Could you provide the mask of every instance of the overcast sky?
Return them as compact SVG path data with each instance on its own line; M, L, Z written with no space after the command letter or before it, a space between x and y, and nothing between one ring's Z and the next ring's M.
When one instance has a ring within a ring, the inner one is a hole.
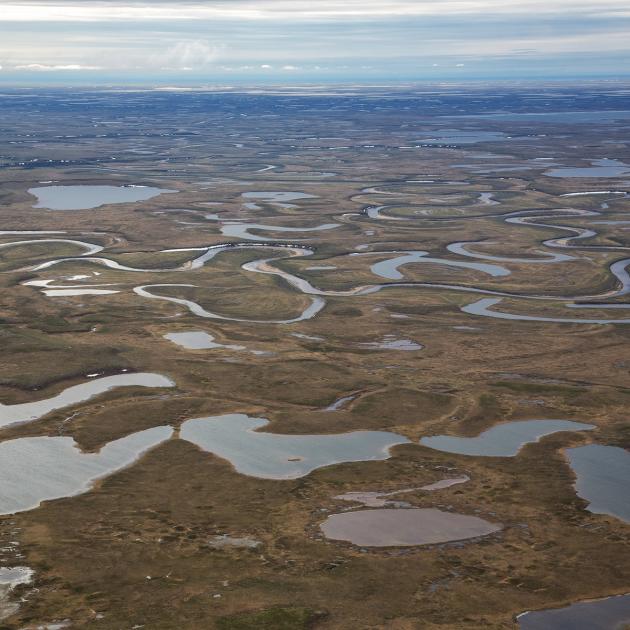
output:
M615 76L630 75L630 0L205 0L201 1L147 0L0 0L0 82L75 83L186 83L255 81L296 82L443 79Z

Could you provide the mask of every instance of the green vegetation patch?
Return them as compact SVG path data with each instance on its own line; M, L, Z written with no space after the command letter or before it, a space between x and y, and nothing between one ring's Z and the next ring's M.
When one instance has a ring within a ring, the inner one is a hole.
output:
M217 630L299 630L312 628L314 623L323 615L306 608L290 607L292 608L277 607L257 612L219 618L216 624Z
M525 393L533 393L567 395L573 395L586 392L586 388L556 384L546 384L527 382L498 381L491 384L492 386L506 388L516 392Z

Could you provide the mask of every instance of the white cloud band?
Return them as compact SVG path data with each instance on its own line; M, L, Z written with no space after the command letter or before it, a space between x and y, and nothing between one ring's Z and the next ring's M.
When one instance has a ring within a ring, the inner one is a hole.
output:
M155 2L121 1L115 0L110 2L85 0L79 2L56 0L44 1L28 0L3 2L0 14L0 21L82 21L89 22L130 20L134 21L173 20L263 20L364 19L375 19L431 16L442 17L457 15L512 15L536 13L540 15L563 14L570 16L578 14L587 14L596 16L629 15L628 0L552 0L516 0L512 1L498 0L393 0L386 2L379 0L264 0L234 0L230 2L177 2L171 1Z

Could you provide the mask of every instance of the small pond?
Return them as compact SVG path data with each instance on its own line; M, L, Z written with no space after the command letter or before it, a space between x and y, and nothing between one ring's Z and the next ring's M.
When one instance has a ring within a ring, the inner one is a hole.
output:
M563 608L527 612L518 616L519 630L622 630L630 621L630 595L620 595L603 599L579 602Z
M376 547L409 546L446 543L484 536L501 530L502 526L477 517L448 512L432 508L419 508L415 509L372 509L346 512L330 515L321 526L321 530L328 539L346 541L362 547Z

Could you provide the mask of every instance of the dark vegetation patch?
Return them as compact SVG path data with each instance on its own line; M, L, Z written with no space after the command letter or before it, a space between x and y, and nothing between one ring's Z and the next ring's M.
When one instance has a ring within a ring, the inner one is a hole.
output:
M312 628L316 622L326 616L320 612L315 612L307 608L285 607L277 607L258 612L246 613L233 616L217 618L216 624L217 630L306 630Z

